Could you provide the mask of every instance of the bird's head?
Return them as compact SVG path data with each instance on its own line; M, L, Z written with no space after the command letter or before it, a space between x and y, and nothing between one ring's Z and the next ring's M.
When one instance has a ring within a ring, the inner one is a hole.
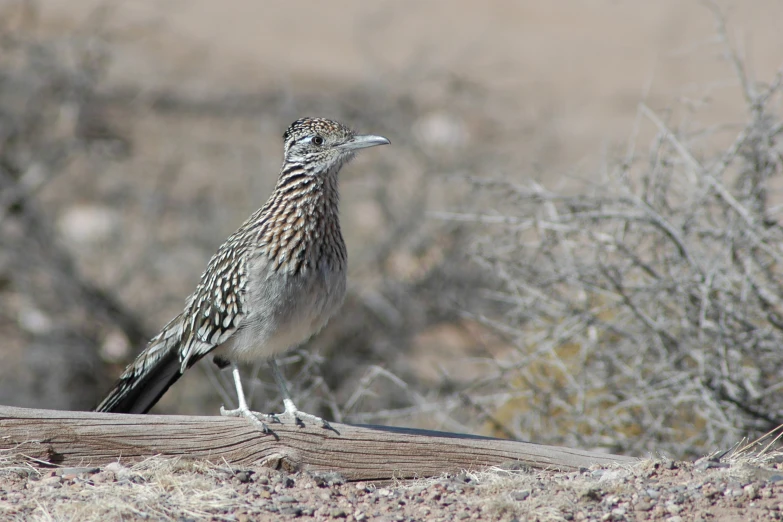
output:
M383 137L374 135L357 135L350 128L336 121L320 118L302 118L291 124L284 134L284 158L286 163L296 163L308 166L313 173L327 172L339 167L352 158L357 150L374 146L389 144L389 140Z

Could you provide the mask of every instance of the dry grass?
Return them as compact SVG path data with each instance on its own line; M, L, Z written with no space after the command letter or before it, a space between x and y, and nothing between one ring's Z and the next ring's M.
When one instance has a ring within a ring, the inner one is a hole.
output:
M31 477L35 495L14 508L3 506L12 518L42 520L100 520L143 519L212 518L227 519L226 514L249 508L250 500L240 497L231 481L226 479L233 476L233 471L205 463L170 459L152 458L130 467L114 464L104 467L99 474L87 469L65 469L49 471L29 466L25 460L8 456L0 464L0 472L8 477L13 475ZM67 486L61 486L64 479Z
M740 464L746 464L752 466L768 466L777 462L783 461L783 443L780 442L783 435L783 424L752 441L744 439L735 445L730 451L719 454L714 454L708 457L713 459L718 458L733 465Z
M271 507L286 504L274 502L275 497L296 497L299 505L316 507L328 481L300 474L289 477L265 470L236 470L229 467L175 459L152 458L128 467L116 463L97 469L83 468L43 469L33 466L21 456L4 455L0 460L0 476L7 480L0 506L6 520L51 520L198 519L229 520L245 519L264 520L285 516ZM441 501L451 497L459 502L459 510L466 509L492 519L505 519L515 516L535 516L543 520L563 520L562 513L572 511L577 500L597 488L596 478L601 478L602 495L624 479L653 464L646 463L602 477L589 473L563 473L497 470L440 477L386 486L367 485L366 490L384 497L399 495L403 498L423 498L433 517L447 516ZM530 495L540 495L547 489L560 491L556 498L541 498L534 502L522 503ZM358 487L349 483L336 496L347 496ZM342 485L343 481L333 477L332 483Z

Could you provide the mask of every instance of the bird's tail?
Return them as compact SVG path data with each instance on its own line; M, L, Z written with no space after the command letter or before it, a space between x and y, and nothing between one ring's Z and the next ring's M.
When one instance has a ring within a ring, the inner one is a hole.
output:
M182 317L178 316L167 325L158 336L152 339L146 349L128 366L112 389L101 403L94 410L98 412L131 413L141 414L147 413L157 402L160 398L182 375L182 367L179 350L181 339L182 326L181 325ZM197 361L189 361L188 367Z

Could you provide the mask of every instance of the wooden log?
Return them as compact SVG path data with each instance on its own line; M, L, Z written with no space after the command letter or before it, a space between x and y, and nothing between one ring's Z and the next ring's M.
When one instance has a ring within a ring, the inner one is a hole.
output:
M397 478L425 477L464 470L473 470L515 462L539 469L572 470L594 466L636 463L636 458L491 438L433 431L378 426L333 424L336 432L313 426L299 427L292 424L272 424L273 435L265 435L241 418L115 414L31 409L0 406L0 450L9 450L48 463L67 466L102 465L112 461L135 462L155 455L199 458L219 463L226 462L235 465L264 465L289 471L339 472L349 480L381 481Z

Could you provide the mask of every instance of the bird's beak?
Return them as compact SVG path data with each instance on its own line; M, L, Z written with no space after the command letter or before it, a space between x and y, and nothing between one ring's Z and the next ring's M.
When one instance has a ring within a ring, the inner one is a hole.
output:
M374 135L356 135L345 143L339 146L339 148L350 150L356 150L371 147L382 145L390 144L390 141L385 137Z

